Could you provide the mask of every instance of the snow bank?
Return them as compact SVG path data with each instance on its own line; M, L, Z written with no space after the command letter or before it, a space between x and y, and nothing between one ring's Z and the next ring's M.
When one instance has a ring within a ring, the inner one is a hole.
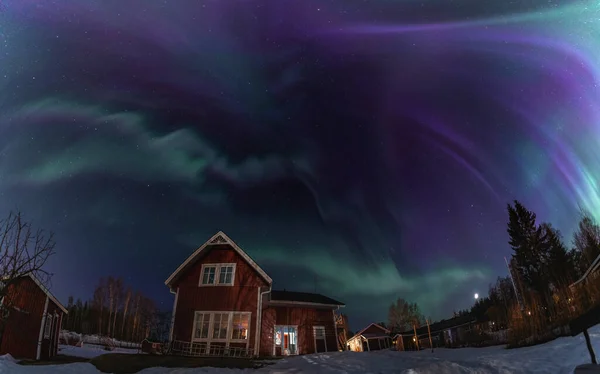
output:
M0 356L0 361L5 361L15 363L19 362L9 354L5 354Z
M59 337L61 343L67 345L76 345L80 342L87 344L103 345L108 344L112 345L116 347L127 348L139 348L141 343L126 342L115 339L109 338L104 336L92 335L86 335L66 330L61 330Z
M80 347L65 345L59 345L59 354L68 356L86 358L90 359L104 354L123 353L130 354L134 354L141 353L136 349L120 348L116 348L109 351L105 350L103 346L93 345L90 344Z
M84 343L89 344L104 345L107 340L112 341L112 343L115 347L128 348L139 348L141 344L139 343L128 342L120 341L119 340L96 335L83 335L82 339Z

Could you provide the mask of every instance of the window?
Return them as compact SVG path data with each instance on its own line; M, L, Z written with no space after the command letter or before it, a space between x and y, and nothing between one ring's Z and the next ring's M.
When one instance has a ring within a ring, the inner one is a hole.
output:
M315 338L318 339L325 339L325 330L324 326L315 326L313 327Z
M218 313L213 315L213 339L227 339L227 335L229 323L229 313Z
M195 319L195 328L194 339L204 339L208 338L209 329L210 325L210 319L211 315L208 313L196 312Z
M220 269L219 284L232 284L233 278L234 266L230 265L225 265L227 266L221 266Z
M45 323L44 336L44 338L50 338L52 323L52 317L51 315L47 315Z
M198 341L226 341L247 342L249 338L249 329L251 312L195 312L194 335L193 340Z
M202 283L203 285L207 285L214 284L215 282L215 278L216 266L204 266L203 270L202 279Z
M233 286L234 282L236 265L233 263L229 264L204 264L202 267L201 277L200 281L200 285L204 286L213 285L224 285Z
M248 331L250 316L250 314L234 313L232 320L232 333L231 340L244 340L248 339Z

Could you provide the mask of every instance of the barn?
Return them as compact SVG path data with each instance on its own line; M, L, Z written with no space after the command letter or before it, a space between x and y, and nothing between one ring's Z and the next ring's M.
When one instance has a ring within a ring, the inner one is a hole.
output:
M14 283L10 284L5 297L0 301L2 305L2 321L0 325L0 354L11 354L14 358L35 360L48 359L58 354L58 338L62 323L63 316L67 314L67 310L33 274L29 273L17 279Z
M337 312L344 304L321 294L272 289L272 279L255 261L223 232L218 232L185 260L165 282L171 293L175 294L170 335L171 353L196 356L205 355L254 356L258 355L267 356L292 355L339 350L338 338L343 332L343 325L338 331Z

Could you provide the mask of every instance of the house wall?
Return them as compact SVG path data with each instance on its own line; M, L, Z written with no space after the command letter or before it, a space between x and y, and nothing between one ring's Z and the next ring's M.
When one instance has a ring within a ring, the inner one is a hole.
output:
M32 359L36 358L39 334L46 300L46 295L30 277L24 277L9 287L6 297L8 305L12 306L8 317L3 325L4 330L2 334L0 348L0 354L10 353L14 358Z
M53 331L48 339L44 334L43 336L41 352L40 359L47 359L54 356L58 354L58 339L61 325L63 317L63 312L58 305L57 305L51 300L49 300L47 312L47 316L52 316L52 320L47 319L49 318L44 319L44 324L49 323L51 324L51 328Z
M191 342L195 311L230 311L251 312L249 328L249 347L254 348L256 333L258 294L259 288L268 289L268 283L232 248L228 244L212 245L204 256L185 272L172 286L175 291L179 288L173 330L173 340ZM202 265L212 263L236 263L234 286L199 286L202 269Z
M260 347L260 355L265 356L273 355L274 341L274 327L277 325L285 325L298 326L298 354L306 354L325 351L337 351L338 349L332 310L333 309L307 308L288 306L277 306L267 305L263 307L262 326L262 333ZM325 343L317 342L316 348L313 330L313 326L324 326L325 330Z

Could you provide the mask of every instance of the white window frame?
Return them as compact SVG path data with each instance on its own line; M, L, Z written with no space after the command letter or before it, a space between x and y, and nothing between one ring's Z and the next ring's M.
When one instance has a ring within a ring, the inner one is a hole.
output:
M199 287L225 286L234 286L235 282L236 267L236 263L208 263L202 265L199 281ZM232 267L232 274L231 283L220 283L220 278L221 268ZM214 283L206 284L203 283L204 273L206 268L215 268L215 272Z
M46 339L50 338L52 327L53 316L51 314L47 314L45 321L44 334L44 338Z
M212 315L208 312L198 312L198 311L194 313L193 329L192 334L192 341L205 341L209 339L210 338L211 328ZM208 315L208 324L207 337L205 338L197 338L195 337L196 329L196 325L198 321L198 315Z
M252 312L238 311L195 311L194 316L192 333L191 338L191 342L225 342L227 347L231 343L246 343L247 347L249 347L251 326L251 318ZM248 315L248 326L245 339L232 339L233 331L233 316L237 314ZM213 338L214 334L214 323L216 314L227 314L227 329L226 338L220 339ZM207 338L196 338L195 336L197 319L198 314L205 314L209 315L209 326Z

